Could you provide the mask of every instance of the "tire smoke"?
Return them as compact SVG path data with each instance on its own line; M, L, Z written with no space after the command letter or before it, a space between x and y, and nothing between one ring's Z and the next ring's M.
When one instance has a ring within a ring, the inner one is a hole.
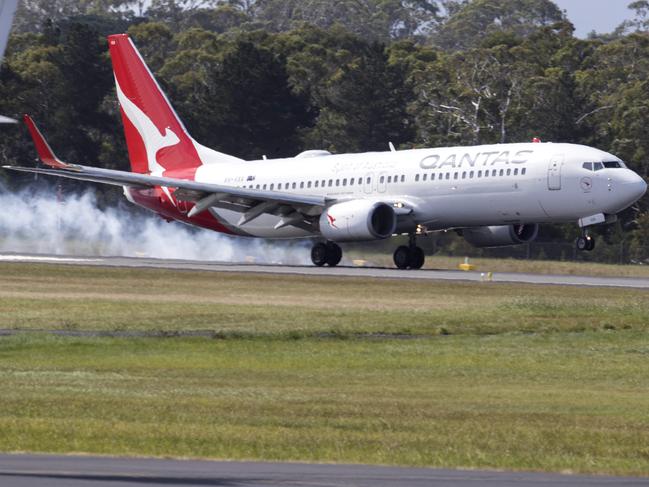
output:
M228 236L211 231L198 229L178 222L169 223L156 216L126 204L104 209L99 208L95 195L89 191L82 194L68 195L62 198L52 189L25 190L15 193L6 190L0 186L0 252L86 256L118 256L229 262L241 262L294 265L306 265L310 263L309 254L310 245L308 241L276 241Z

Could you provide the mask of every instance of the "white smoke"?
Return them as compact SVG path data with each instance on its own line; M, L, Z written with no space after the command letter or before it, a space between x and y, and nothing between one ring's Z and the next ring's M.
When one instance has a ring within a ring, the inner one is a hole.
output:
M144 214L131 205L122 207L100 209L92 192L61 197L51 190L40 191L26 190L16 193L9 192L0 186L0 252L86 256L118 256L229 262L241 262L295 265L306 265L310 263L309 253L310 245L308 241L296 241L286 242L232 237L207 230L196 229L177 222L169 223L152 214Z

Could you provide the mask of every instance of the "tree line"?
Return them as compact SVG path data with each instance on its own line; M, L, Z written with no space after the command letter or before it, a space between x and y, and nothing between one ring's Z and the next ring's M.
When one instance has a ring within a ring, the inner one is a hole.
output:
M128 164L105 39L107 34L128 31L195 138L204 144L245 159L292 156L306 149L325 149L335 152L387 150L388 142L406 148L530 141L534 137L553 142L583 143L617 154L645 178L649 178L649 1L636 1L628 5L636 15L611 33L578 39L567 17L551 0L229 0L137 1L126 0L26 0L21 3L0 76L0 113L12 116L28 111L41 123L56 150L69 161L127 170ZM619 225L599 230L607 241L630 240L643 247L649 234L649 203L646 198L638 207L625 213ZM5 164L24 164L35 156L23 129L0 126L0 150ZM9 187L18 187L25 178L4 173L0 176ZM574 230L564 227L549 231L549 236L568 237Z

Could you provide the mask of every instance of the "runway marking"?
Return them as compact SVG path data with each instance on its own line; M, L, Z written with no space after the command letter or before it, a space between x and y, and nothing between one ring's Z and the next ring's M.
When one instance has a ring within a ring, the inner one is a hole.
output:
M65 257L30 255L20 255L8 254L4 255L0 254L0 261L11 262L24 262L65 263L81 262L96 263L101 263L106 259L100 258L93 258L71 257L63 256Z

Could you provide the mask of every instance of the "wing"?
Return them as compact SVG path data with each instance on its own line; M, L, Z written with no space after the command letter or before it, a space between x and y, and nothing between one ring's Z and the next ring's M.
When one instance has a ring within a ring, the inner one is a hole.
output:
M238 224L243 225L266 213L275 215L281 218L276 228L291 225L313 230L314 221L333 200L321 196L292 194L272 191L265 191L171 178L71 164L62 161L56 156L43 136L29 116L25 114L24 119L34 141L40 160L50 168L40 168L13 166L2 166L6 169L23 172L42 174L98 183L138 188L164 187L172 189L176 200L194 202L194 206L187 216L191 217L211 207L223 208L240 212L242 216Z

